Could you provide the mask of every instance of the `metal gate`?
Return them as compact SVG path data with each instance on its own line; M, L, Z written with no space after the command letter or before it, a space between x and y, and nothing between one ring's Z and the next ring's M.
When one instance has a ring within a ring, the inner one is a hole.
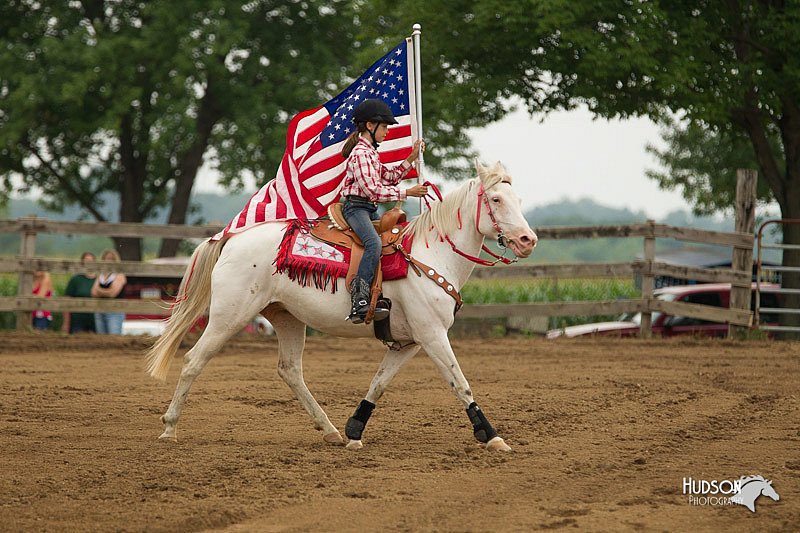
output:
M800 294L800 289L796 288L770 287L769 291L762 291L762 282L768 281L780 284L783 272L800 272L800 266L769 266L768 270L773 274L765 278L762 257L763 250L775 249L780 250L800 250L800 245L794 244L764 244L763 237L765 228L771 225L779 225L800 224L800 219L777 219L765 221L759 228L757 238L757 256L756 289L754 299L754 323L757 328L766 331L785 331L800 332L800 326L784 326L773 324L779 320L764 320L768 317L779 317L784 314L800 314L800 309L787 307L783 305L777 305L777 300L767 298L767 306L762 308L762 296L769 294Z

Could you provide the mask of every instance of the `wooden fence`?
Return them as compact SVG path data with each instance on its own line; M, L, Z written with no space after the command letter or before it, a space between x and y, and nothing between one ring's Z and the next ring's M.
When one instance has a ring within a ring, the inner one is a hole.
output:
M697 230L647 222L643 224L591 227L549 227L536 230L540 239L546 242L552 240L609 237L641 237L644 241L644 259L626 263L536 264L493 268L477 267L471 279L596 278L642 276L642 298L625 300L556 302L510 304L466 305L458 317L555 316L613 314L628 312L642 312L644 318L654 311L746 326L752 322L750 309L725 309L699 305L661 301L653 298L653 277L661 275L710 282L725 282L750 289L751 270L711 269L672 265L655 261L655 239L661 237L708 244L726 245L752 251L753 235L745 233L728 233ZM0 272L17 272L20 278L18 296L0 298L0 310L20 312L22 324L32 310L45 308L54 311L121 311L130 313L155 314L163 313L165 308L162 302L143 300L103 299L59 297L48 299L31 296L33 271L41 270L57 273L70 273L102 270L104 262L98 261L88 265L76 260L52 259L35 257L35 238L38 233L73 233L111 236L189 238L206 238L220 229L216 226L190 226L115 224L101 224L77 222L66 223L32 218L0 222L0 232L18 232L22 234L21 254L15 258L0 259ZM125 261L113 264L116 270L142 277L181 277L186 267L182 265ZM650 329L641 331L646 336Z
M626 312L642 312L640 335L650 337L652 312L660 312L747 327L753 323L750 302L754 235L753 218L747 219L754 205L755 173L739 171L737 194L737 227L745 231L729 232L707 231L648 222L640 224L584 227L545 227L535 229L542 242L564 239L643 238L643 259L627 263L535 264L495 268L477 267L471 279L590 278L642 276L642 298L607 301L584 301L473 305L465 305L458 315L465 318L554 316L616 314ZM221 226L199 226L65 222L28 217L15 220L0 220L0 233L21 233L20 254L14 259L0 259L0 272L17 272L19 277L17 297L0 297L0 311L16 311L18 327L29 327L32 310L120 312L143 314L163 314L167 306L161 301L60 297L48 299L31 296L33 273L38 270L60 273L86 272L89 268L79 261L35 257L36 236L41 233L68 234L88 234L115 237L156 237L176 239L204 239L216 234ZM702 305L658 300L653 297L654 278L661 275L707 282L732 283L731 307L727 309ZM698 243L733 247L733 267L712 269L673 265L655 261L655 242L658 237ZM181 277L185 266L124 261L112 264L116 270L143 277ZM97 260L90 268L98 272L106 263Z

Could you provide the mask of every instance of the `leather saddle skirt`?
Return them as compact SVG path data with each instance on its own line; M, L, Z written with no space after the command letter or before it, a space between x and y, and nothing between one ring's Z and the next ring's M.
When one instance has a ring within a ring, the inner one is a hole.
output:
M312 284L317 288L323 290L330 288L333 294L338 290L338 279L347 277L349 272L353 272L355 265L351 265L351 259L360 260L363 247L354 232L348 228L344 231L337 229L332 220L322 219L314 221L296 220L289 221L275 261L276 272L288 274L289 278L305 286ZM401 238L402 229L407 225L404 214L392 221L399 221L381 234L382 254L380 263L383 281L405 278L408 272L408 261L391 245ZM411 236L403 236L402 241L403 247L407 250L411 249Z

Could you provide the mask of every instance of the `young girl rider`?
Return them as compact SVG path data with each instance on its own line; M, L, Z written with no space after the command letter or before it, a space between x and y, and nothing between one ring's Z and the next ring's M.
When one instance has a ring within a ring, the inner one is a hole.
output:
M353 121L358 129L347 139L341 153L347 159L345 180L341 195L344 200L343 214L350 226L363 242L364 250L357 274L350 286L352 308L348 319L355 324L363 323L369 308L370 290L381 252L381 241L371 221L376 219L377 203L404 200L408 197L424 197L427 193L427 187L419 184L402 191L397 185L408 172L424 146L424 141L418 140L414 143L411 153L400 165L390 169L380 162L377 148L386 136L389 124L397 124L390 107L380 99L367 99L357 106L353 113ZM389 310L376 308L374 319L381 320L388 316Z

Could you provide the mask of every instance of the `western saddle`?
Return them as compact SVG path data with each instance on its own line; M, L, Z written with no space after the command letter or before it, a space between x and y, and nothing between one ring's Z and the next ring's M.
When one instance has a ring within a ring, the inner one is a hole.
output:
M334 203L329 206L328 213L330 220L321 220L311 228L310 233L314 238L327 243L344 247L350 249L350 261L344 285L349 289L352 281L356 274L363 255L364 248L362 242L355 232L351 229L342 212L342 203ZM397 205L383 214L380 220L372 222L381 239L381 255L389 255L399 252L394 245L400 238L403 226L406 221L406 215ZM382 276L381 265L379 261L371 288L371 295L369 311L364 321L367 325L372 321L377 303L382 290Z

